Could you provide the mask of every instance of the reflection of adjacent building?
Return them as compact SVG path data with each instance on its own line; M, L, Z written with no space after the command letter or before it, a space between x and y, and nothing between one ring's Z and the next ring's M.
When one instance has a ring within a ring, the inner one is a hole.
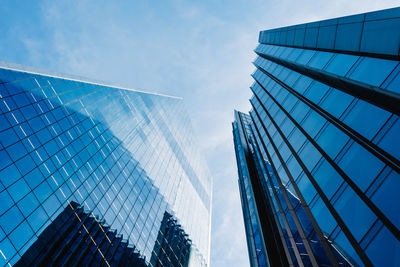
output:
M167 212L165 212L153 251L152 256L150 261L151 265L155 267L168 266L184 267L188 266L191 246L191 241L188 236L181 227L173 216Z
M85 266L141 266L146 267L145 261L135 247L124 240L122 235L118 234L116 230L111 230L104 221L99 221L75 202L71 202L38 237L38 238L22 256L15 266L68 266L72 265Z
M122 235L108 226L106 221L102 220L88 212L85 212L82 206L75 202L70 202L66 207L42 232L35 241L21 257L15 266L68 266L72 265L85 266L139 266L137 267L158 266L188 266L191 246L191 242L188 237L174 218L167 212L165 212L152 253L151 264L146 264L145 258L136 247L132 244Z
M80 204L87 214L81 216L97 216L118 233L115 238L117 243L122 235L126 242L120 244L132 244L149 265L165 212L172 213L192 242L189 261L193 264L204 266L208 265L211 206L210 202L211 178L194 139L189 117L180 98L118 87L72 77L62 77L57 74L41 74L34 70L28 70L23 67L1 63L0 73L0 265L15 265L64 210L69 203L75 202ZM79 259L73 256L70 261ZM71 242L76 245L84 244Z
M251 88L253 95L250 101L252 108L248 115L236 111L233 130L243 211L251 266L284 266L292 264L302 266L341 266L350 264L356 266L400 266L400 227L398 193L400 189L400 54L400 7L386 10L263 31L259 34L259 44L255 50L258 57L254 63L256 69L252 76L255 80Z

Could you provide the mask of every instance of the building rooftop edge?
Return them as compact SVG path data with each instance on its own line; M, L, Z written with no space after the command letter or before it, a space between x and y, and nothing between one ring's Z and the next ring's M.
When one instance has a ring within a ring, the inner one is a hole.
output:
M139 89L135 89L114 84L106 82L75 75L60 73L44 70L39 69L34 67L8 62L2 61L0 59L0 68L17 71L20 71L28 73L47 76L55 78L67 79L79 82L89 83L91 84L109 87L126 90L141 93L148 94L177 99L183 100L183 98L178 96L174 96L161 93L144 90Z
M388 8L380 10L371 11L358 13L350 15L336 17L319 20L316 20L303 23L295 24L288 25L274 28L263 30L260 31L260 35L263 32L272 32L280 30L287 28L292 28L296 27L301 28L301 26L306 26L310 24L320 23L337 20L346 20L362 15L371 15L374 13L380 15L382 15L382 13L388 13L388 15L391 11L395 11L393 12L398 14L394 16L382 17L378 19L400 18L400 7L390 7L392 8Z

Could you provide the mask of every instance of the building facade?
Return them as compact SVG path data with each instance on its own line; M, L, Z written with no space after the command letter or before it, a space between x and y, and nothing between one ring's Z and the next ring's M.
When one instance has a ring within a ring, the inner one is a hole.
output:
M94 262L105 266L128 265L136 261L139 266L208 266L209 255L212 179L198 148L188 115L180 98L125 88L79 78L41 72L2 62L0 73L0 266L31 266L35 259L57 263ZM69 237L57 242L51 238L51 233L62 232ZM67 215L72 217L69 225L61 224ZM33 256L39 251L48 258L39 259ZM47 244L42 240L53 240ZM81 248L89 254L82 254Z
M400 186L400 8L385 10L264 31L260 32L259 44L255 51L258 56L254 63L256 70L253 74L254 82L251 89L254 94L250 100L252 107L249 115L236 112L233 130L239 177L239 184L251 266L285 266L289 265L308 266L400 266L400 202L396 200Z

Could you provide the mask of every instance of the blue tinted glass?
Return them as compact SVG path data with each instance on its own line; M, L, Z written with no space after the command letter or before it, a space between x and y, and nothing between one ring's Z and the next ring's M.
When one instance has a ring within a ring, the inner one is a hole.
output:
M296 60L297 63L300 64L307 64L315 53L316 53L316 51L310 50L303 50L301 54Z
M390 174L372 197L373 202L379 207L382 211L396 226L400 228L400 214L398 211L398 203L396 200L398 197L400 185L400 175L393 170Z
M351 96L336 89L332 89L329 93L328 95L321 104L321 107L331 114L337 118L339 118L348 107L353 100L355 98Z
M390 83L386 88L386 89L397 93L400 94L400 71L399 71L396 76Z
M353 23L339 24L337 28L336 38L335 43L335 48L341 50L343 50L358 51L361 37L363 24L362 22L357 22L359 23Z
M346 259L350 259L349 260L353 265L357 266L364 266L363 262L361 260L351 244L343 233L342 231L341 231L334 241L334 245L341 253L345 255Z
M297 81L293 87L295 90L301 94L307 89L313 80L307 76L303 75L297 80Z
M327 120L313 110L310 110L310 111L306 118L302 124L302 128L313 138L316 136L326 121Z
M20 209L23 215L26 217L34 210L39 206L39 202L37 200L34 196L33 193L30 193L22 199L18 204L18 206Z
M1 226L0 235L1 239L17 227L32 227L15 230L10 238L19 251L13 259L16 250L2 249L4 256L14 264L35 240L28 236L39 236L42 232L66 205L67 201L75 201L100 218L107 217L110 227L126 237L149 261L165 209L173 209L170 204L177 204L174 215L186 229L203 229L199 231L188 231L191 240L196 243L200 253L196 254L200 261L208 254L208 236L201 234L209 231L211 177L195 149L189 119L180 99L79 82L62 81L58 78L15 72L11 75L2 75L4 71L0 68L0 76L9 79L23 76L32 79L16 82L0 87L2 97L12 94L5 102L0 100L0 141L1 161L0 168L1 212L6 214L0 217ZM198 216L187 216L189 210L198 210ZM182 205L188 199L187 195L194 196L190 205ZM31 92L25 93L35 87L41 87ZM141 218L136 225L135 220ZM14 130L10 125L16 125Z
M323 69L324 67L332 57L335 54L328 52L318 51L316 55L312 58L308 64L308 66L319 69Z
M295 128L295 129L292 134L289 138L289 142L290 142L295 151L299 151L299 150L305 142L306 141L306 137L301 133L299 129Z
M375 178L385 165L369 152L362 147L358 143L353 143L347 152L339 163L339 165L344 171L364 192L370 184Z
M392 155L398 159L400 159L400 144L399 140L400 132L400 121L399 118L396 122L389 130L381 140L378 144L379 146Z
M7 191L5 190L1 192L0 193L0 204L1 202L0 210L0 214L2 214L7 210L14 205L14 202Z
M15 202L17 202L29 192L30 190L28 186L25 182L24 179L20 179L20 180L8 188L8 190L10 194L13 198Z
M336 221L333 217L328 209L321 199L322 198L318 198L310 208L312 213L314 216L319 226L326 236L329 236L330 234L336 226L337 225Z
M355 63L359 57L358 56L343 54L335 54L335 56L333 59L326 68L326 71L340 76L345 76L350 69Z
M18 224L23 221L23 216L16 206L13 206L13 207L0 217L0 224L2 228L6 234L10 233L16 226Z
M374 214L366 205L355 193L350 187L347 187L343 193L334 205L334 207L337 211L350 230L358 241L363 237L376 219L376 217Z
M398 240L390 233L386 227L384 226L367 248L366 251L367 256L371 259L372 263L376 266L400 266L400 244Z
M364 136L369 139L373 138L377 132L383 125L387 120L391 114L388 112L380 108L361 100L359 100L343 121L351 127Z
M318 137L316 141L317 141L318 145L333 159L334 159L344 146L347 142L349 139L349 137L336 127L330 123L329 122L327 126Z
M320 163L317 169L313 172L313 176L316 181L323 191L328 198L329 200L333 195L338 189L339 187L343 182L343 179L331 165L325 160L323 160L321 165Z
M328 86L322 83L316 81L312 83L312 84L309 88L304 95L307 98L316 104L318 104L323 97L325 95L329 88Z
M5 150L3 149L1 150L0 151L0 170L12 163L12 161Z
M15 229L9 236L10 241L11 241L16 248L17 250L21 249L24 244L33 236L33 232L26 221L25 221Z
M393 70L397 65L398 61L387 60L383 59L364 57L360 63L354 71L349 77L352 79L375 86L380 86L387 77Z
M299 179L296 183L307 204L310 204L311 200L313 199L317 192L307 176L303 173L301 174Z
M15 165L11 165L1 171L0 172L0 177L1 181L6 187L10 185L16 181L21 177L21 175L17 168L16 169Z
M321 155L315 147L309 142L307 142L307 143L300 152L299 156L304 163L310 172L314 168L316 164L320 159L321 157Z

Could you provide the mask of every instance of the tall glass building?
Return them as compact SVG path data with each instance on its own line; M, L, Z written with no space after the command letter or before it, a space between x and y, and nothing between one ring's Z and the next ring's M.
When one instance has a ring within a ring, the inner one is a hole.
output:
M209 254L212 179L200 152L181 98L130 89L75 77L69 77L41 72L2 62L0 71L0 266L19 266L77 264L96 264L104 266L165 266L208 266Z
M398 199L400 186L400 8L379 11L264 31L260 32L258 47L254 50L258 57L254 63L256 70L253 74L254 82L251 89L254 94L250 101L253 108L248 115L236 111L233 131L244 220L251 266L400 266L400 203Z

